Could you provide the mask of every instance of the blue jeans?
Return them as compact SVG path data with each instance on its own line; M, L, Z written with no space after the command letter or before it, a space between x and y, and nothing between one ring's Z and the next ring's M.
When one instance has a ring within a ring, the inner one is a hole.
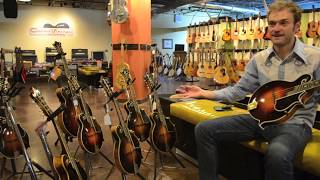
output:
M258 139L263 139L269 142L268 149L265 155L265 180L293 180L293 161L298 152L302 152L305 146L312 135L310 126L303 124L283 124L275 126L269 126L263 130L258 126L257 121L247 114L248 115L241 115L221 118L214 120L205 121L198 124L195 129L195 137L196 139L200 179L203 180L217 180L217 169L218 161L217 146L221 141L237 142Z

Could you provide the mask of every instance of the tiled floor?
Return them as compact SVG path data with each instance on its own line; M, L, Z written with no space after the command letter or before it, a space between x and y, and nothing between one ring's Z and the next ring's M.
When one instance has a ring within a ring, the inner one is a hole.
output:
M13 100L16 108L15 118L20 122L22 126L27 132L29 136L31 147L27 150L32 160L38 163L45 168L49 170L49 165L40 140L34 129L39 123L45 119L44 116L38 107L29 96L29 90L31 86L33 86L40 90L45 99L53 110L59 107L60 103L55 95L56 83L40 82L27 83L25 90ZM110 131L108 126L104 125L103 119L105 114L103 106L106 100L104 93L102 88L96 89L85 89L85 98L92 110L94 115L102 127L104 136L104 143L100 151L113 161L113 145ZM179 158L187 168L181 168L177 162L170 156L165 156L163 160L165 164L163 168L158 168L158 172L157 179L168 180L195 180L199 179L198 174L198 169L189 162L178 156ZM97 180L107 179L107 176L110 171L109 179L114 180L121 179L121 176L119 172L116 168L112 170L112 166L108 163L99 155L94 155L90 157L93 170L90 171L90 179ZM173 93L180 84L186 84L186 82L160 77L162 86L159 90L159 93ZM153 173L154 154L152 151L145 162L144 161L140 169L141 174L147 179L153 179ZM55 146L54 143L57 137L54 131L51 123L48 123L47 128L50 132L47 137L51 149L54 155L59 155L60 151L60 146ZM0 179L5 179L12 173L10 161L7 161L4 172L4 176ZM25 162L22 155L16 162L18 171L21 171ZM69 146L72 152L75 152L78 146L78 141L75 139ZM84 154L80 147L80 151L76 155L84 167ZM149 148L148 144L144 142L142 146L143 155L145 158ZM113 124L117 124L118 122L115 112L111 111L111 115ZM42 180L49 179L45 174L39 174L38 178ZM140 178L129 175L127 179L140 179ZM30 179L27 173L23 178L25 180ZM196 84L209 84L201 81ZM17 176L12 179L18 179L18 176ZM203 87L208 88L208 86Z

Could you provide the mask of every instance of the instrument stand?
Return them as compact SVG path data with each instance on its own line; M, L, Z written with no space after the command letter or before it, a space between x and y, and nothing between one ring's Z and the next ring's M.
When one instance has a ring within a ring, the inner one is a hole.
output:
M94 169L93 168L91 162L91 154L87 152L83 152L85 153L85 169L86 173L88 176L89 178L90 174L90 170ZM112 165L112 167L109 172L107 177L109 177L114 168L115 165L114 164L107 156L100 151L98 154L99 155L104 159L111 165ZM104 168L102 167L95 167L98 168Z
M23 154L25 158L26 162L26 167L27 165L30 175L31 179L33 180L37 180L37 177L32 165L32 162L29 156L23 140L21 136L20 131L15 121L15 119L12 113L13 109L9 103L10 102L6 102L6 106L8 113L9 119L10 119L13 126L15 132L21 145L23 150Z
M30 172L25 172L25 170L27 166L27 162L25 163L22 171L21 172L17 172L16 166L15 159L10 159L11 162L12 172L13 170L12 174L6 179L8 180L18 175L20 175L20 178L18 179L22 179L23 175ZM45 174L52 179L55 180L55 178L51 173L50 175L50 171L46 170L40 165L37 163L33 161L32 160L32 165L36 167L39 171L35 171L35 173L39 173L41 172ZM6 161L8 159L4 158L1 169L0 178L2 178L4 169L5 169Z
M150 154L150 152L152 148L155 152L154 153L154 180L156 180L157 174L157 154L159 154L160 164L161 162L161 166L163 169L163 161L162 157L163 153L159 151L158 151L154 148L152 146L150 142L150 141L147 140L147 141L150 146L149 150L144 161L147 159L149 152ZM176 162L178 162L181 167L184 168L185 168L184 164L182 163L172 151L169 151L170 155L174 158Z
M140 173L136 173L138 174L134 174L136 175L142 180L146 180ZM127 178L126 179L126 174L122 173L121 172L122 180L126 180Z
M191 80L189 80L187 76L184 81L185 82L199 82L199 80L195 79L194 80L194 76L191 76Z

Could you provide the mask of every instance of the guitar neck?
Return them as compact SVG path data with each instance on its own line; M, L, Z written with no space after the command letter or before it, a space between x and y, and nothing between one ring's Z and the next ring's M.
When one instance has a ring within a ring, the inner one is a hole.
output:
M159 114L159 118L163 125L164 124L166 126L165 116L164 116L163 112L159 98L157 91L154 91L153 96L154 94L154 98L156 102L156 107Z
M136 97L135 90L133 86L133 82L130 86L129 84L129 96L133 104L134 108L137 113L140 113L140 110L137 103Z
M313 81L309 81L311 82L304 83L300 85L294 86L293 90L292 90L287 93L289 96L300 92L305 91L311 90L317 88L319 88L320 86L320 80L315 80Z

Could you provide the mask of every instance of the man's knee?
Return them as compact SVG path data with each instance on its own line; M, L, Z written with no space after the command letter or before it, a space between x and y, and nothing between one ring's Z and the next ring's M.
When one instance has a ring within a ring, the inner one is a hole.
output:
M265 160L270 163L275 164L280 164L278 165L285 163L289 163L291 162L293 157L292 156L290 152L290 149L284 145L280 143L275 143L271 145L270 145L267 152L265 156Z

